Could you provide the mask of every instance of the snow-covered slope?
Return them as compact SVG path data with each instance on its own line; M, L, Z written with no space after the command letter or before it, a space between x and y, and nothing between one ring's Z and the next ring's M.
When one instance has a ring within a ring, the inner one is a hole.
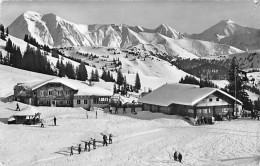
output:
M23 39L25 34L30 34L39 41L55 47L64 46L99 46L123 48L131 48L142 45L150 47L153 53L157 53L159 47L159 53L165 54L174 58L177 56L184 58L198 58L199 56L212 55L222 55L227 53L241 51L228 46L224 47L222 45L214 44L214 47L210 47L210 49L205 49L201 52L201 47L207 48L209 44L208 43L198 42L201 44L197 49L198 41L187 38L186 40L190 40L189 43L194 43L192 49L191 49L189 44L178 41L184 38L182 34L167 25L163 24L154 29L150 29L139 26L131 26L123 24L119 25L109 24L99 24L89 25L75 24L59 17L54 14L47 14L42 16L41 14L34 12L26 12L18 17L9 27L10 33L16 37ZM194 52L200 52L195 56Z
M203 40L213 42L225 44L230 45L243 50L252 49L256 49L260 47L260 31L256 29L252 28L246 27L241 26L230 20L223 20L206 30L199 34L196 34L188 35L188 37L195 39Z
M208 165L206 166L221 165L228 166L232 165L239 166L249 166L258 165L259 159L257 155L259 147L259 122L255 120L245 120L221 121L213 125L191 126L180 117L173 115L167 115L160 113L153 113L146 111L140 111L139 107L136 115L131 114L131 108L126 109L127 113L122 115L122 108L119 108L119 113L115 115L106 113L101 110L97 110L98 118L95 118L95 111L88 111L88 119L86 119L86 110L81 108L51 107L35 107L41 114L45 128L40 128L40 124L34 125L8 125L0 122L0 152L1 156L0 160L0 164L4 166L27 165L44 166L81 166L88 165L97 166L106 165L117 166L121 165L130 166L154 165L173 166L171 165L181 166ZM15 113L16 102L10 103L0 103L0 120L3 121ZM113 143L106 146L102 146L102 137L100 133L108 134L113 133ZM84 141L89 141L94 137L97 142L97 148L94 150L92 144L90 152L84 151ZM183 156L182 164L174 160L173 155L175 151L181 152ZM79 155L77 150L80 143L83 151ZM57 126L53 126L53 119L54 115L57 119ZM74 155L70 156L70 147L73 146ZM27 106L19 103L21 109Z

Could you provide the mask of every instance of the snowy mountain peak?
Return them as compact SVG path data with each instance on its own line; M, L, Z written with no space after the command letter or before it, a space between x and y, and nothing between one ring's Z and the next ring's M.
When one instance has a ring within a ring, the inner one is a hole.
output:
M171 38L178 39L182 38L182 34L174 29L165 24L162 24L160 25L155 29L157 33L159 33L163 35Z
M38 13L33 11L27 11L22 14L22 15L27 18L30 18L41 17L41 14Z

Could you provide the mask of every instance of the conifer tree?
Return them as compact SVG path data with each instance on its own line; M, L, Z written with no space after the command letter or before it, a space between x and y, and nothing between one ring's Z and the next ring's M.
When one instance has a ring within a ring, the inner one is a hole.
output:
M141 84L140 80L139 75L140 74L136 73L135 84L135 89L138 90L141 88Z
M101 80L102 79L107 82L107 74L105 69L104 68L101 76Z
M91 72L90 81L95 81L95 74L93 70Z
M4 28L5 30L4 25L1 24L0 27L0 31L3 32L4 32Z
M125 96L127 93L127 83L126 76L124 76L124 80L123 93Z
M84 63L82 62L81 62L78 69L77 78L78 80L85 81L88 79L88 74Z
M62 60L61 59L60 65L59 72L58 76L60 77L64 77L65 75L65 65L64 65Z
M2 51L0 51L0 64L3 64L3 58Z
M95 69L95 75L94 73L95 77L95 80L93 80L99 82L99 74L97 69Z
M237 63L236 58L234 57L231 62L229 72L229 84L227 88L228 88L228 93L235 97L244 103L243 104L244 109L251 110L252 110L253 106L251 100L250 100L248 95L246 91L245 90L244 86L245 82L243 80L239 75L239 67ZM234 111L233 113L234 115L235 110L232 111Z
M123 74L122 73L120 69L119 68L117 75L117 79L116 83L120 86L123 84L124 80Z

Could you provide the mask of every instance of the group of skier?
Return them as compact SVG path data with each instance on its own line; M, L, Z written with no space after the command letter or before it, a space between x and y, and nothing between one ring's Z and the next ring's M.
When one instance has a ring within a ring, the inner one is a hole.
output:
M175 151L174 154L174 159L175 161L179 161L181 164L182 160L182 154L179 152Z
M93 150L96 149L96 141L97 143L96 139L92 138L90 139L92 140L87 141L83 141L85 144L84 151L86 151L90 152L91 148L91 143L93 147ZM113 135L111 134L108 135L108 140L107 137L105 134L101 133L100 133L103 137L103 146L108 145L107 140L109 141L109 144L112 144L112 139ZM80 154L82 150L81 145L80 143L78 146L78 154ZM74 148L72 145L70 148L70 156L74 154L73 152Z
M108 110L111 115L112 113L114 108L114 113L117 114L118 114L119 102L118 102L114 104L116 105L113 107L110 105L108 105ZM133 99L131 106L131 113L136 115L137 113L135 110L135 102ZM123 114L127 114L126 113L127 104L122 104Z

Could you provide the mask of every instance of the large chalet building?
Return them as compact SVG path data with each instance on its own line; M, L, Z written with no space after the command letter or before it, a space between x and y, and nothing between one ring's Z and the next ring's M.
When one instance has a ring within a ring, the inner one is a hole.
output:
M110 98L113 94L113 84L105 82L86 82L69 79L63 78L55 78L48 80L39 82L25 83L18 83L14 88L14 96L15 100L28 104L38 106L66 107L82 107L86 109L90 109L92 107L104 107L110 102Z
M166 84L139 99L138 102L142 103L143 110L154 112L160 112L173 115L173 114L192 117L215 117L226 114L233 111L235 105L238 111L241 111L243 103L232 96L223 91L216 88L211 88L207 87L201 88L196 85L183 84L177 83L173 83L171 84Z

